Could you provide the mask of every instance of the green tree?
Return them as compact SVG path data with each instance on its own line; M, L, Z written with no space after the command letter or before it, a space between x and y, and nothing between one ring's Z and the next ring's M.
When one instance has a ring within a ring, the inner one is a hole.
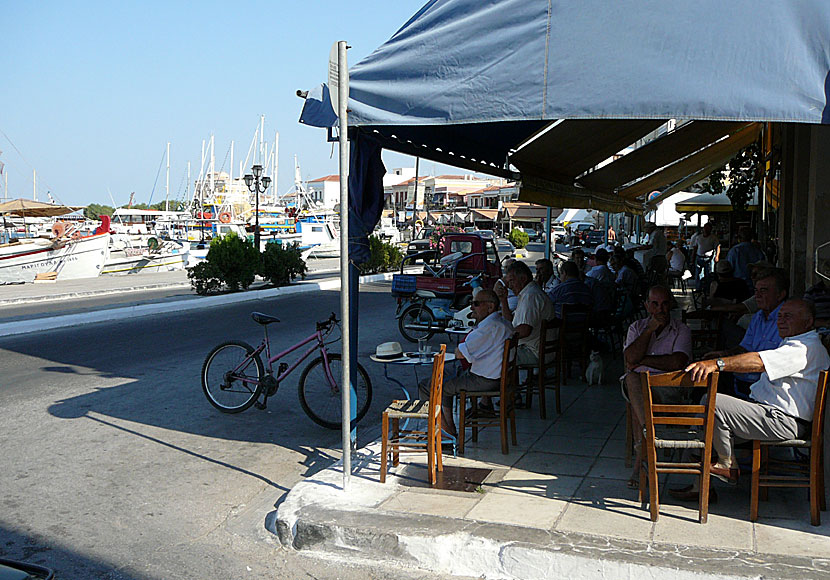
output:
M87 219L95 220L100 219L100 215L105 215L112 216L114 212L114 208L110 206L93 203L87 206L83 211L84 215Z
M513 228L508 237L508 240L517 248L524 248L529 242L529 235L523 231L517 228Z
M763 172L759 147L758 143L753 143L738 152L727 164L711 173L703 186L703 191L716 195L724 191L727 181L729 182L726 194L729 198L735 210L744 210L752 199L755 189L759 185Z

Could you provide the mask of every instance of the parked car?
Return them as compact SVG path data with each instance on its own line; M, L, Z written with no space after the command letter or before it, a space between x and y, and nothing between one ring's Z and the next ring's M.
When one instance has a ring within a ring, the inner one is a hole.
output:
M422 252L430 249L431 237L433 230L432 228L425 228L421 233L420 237L409 242L407 246L406 253L407 256Z
M568 236L567 231L564 226L556 225L552 226L552 230L551 234L553 237L555 242L566 243L568 242L567 237Z
M572 235L572 239L571 241L572 245L583 245L589 232L595 230L595 225L591 222L571 222L568 227L570 228Z
M509 256L518 259L527 258L528 254L527 250L524 248L515 248L511 242L506 239L499 239L496 243L500 259L503 259Z
M587 247L595 247L599 245L604 244L605 240L605 233L599 230L593 230L588 232L585 236L584 241L584 245Z

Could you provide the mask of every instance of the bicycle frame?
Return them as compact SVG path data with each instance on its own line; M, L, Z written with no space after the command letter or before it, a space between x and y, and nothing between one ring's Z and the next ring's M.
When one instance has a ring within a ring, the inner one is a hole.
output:
M317 341L283 372L276 377L276 381L280 382L293 372L303 361L317 349L321 350L326 376L333 389L337 384L332 375L327 351L322 332L318 330L300 342L285 350L271 357L270 342L266 331L264 339L256 349L231 372L235 373L243 369L252 361L254 357L265 351L268 372L273 374L273 363L291 353L312 342ZM252 381L247 378L242 378L243 382L249 382L259 385L259 381Z

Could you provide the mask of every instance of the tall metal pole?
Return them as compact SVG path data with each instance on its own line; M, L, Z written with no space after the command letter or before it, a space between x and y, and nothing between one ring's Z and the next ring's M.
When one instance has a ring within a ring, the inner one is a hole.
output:
M546 210L545 238L546 242L545 253L545 259L551 259L551 243L554 243L554 249L555 247L555 240L552 239L552 209L549 205Z
M170 142L167 142L167 153L166 176L166 188L165 207L165 211L169 211L169 185L170 163Z
M337 44L338 95L339 141L340 228L341 309L342 327L342 372L341 376L342 414L343 483L343 491L347 490L350 482L351 464L351 433L350 344L349 283L349 258L348 254L349 230L348 216L349 212L348 196L349 154L347 109L348 91L347 43L340 40Z

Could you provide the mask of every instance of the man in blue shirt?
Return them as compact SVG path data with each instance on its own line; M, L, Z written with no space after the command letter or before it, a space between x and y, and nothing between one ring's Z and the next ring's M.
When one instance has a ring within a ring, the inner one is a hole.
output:
M555 310L555 316L561 317L562 304L577 304L593 306L593 297L591 291L585 283L580 280L579 270L576 264L572 260L564 263L561 267L560 275L561 281L548 295L553 303Z
M718 359L750 352L757 352L776 349L781 343L777 323L780 307L787 297L789 288L789 277L785 270L778 268L773 268L766 277L757 279L755 283L755 298L759 309L753 316L742 341L737 347L728 350L711 352L704 355L704 359ZM728 378L721 374L724 380L719 380L719 392L748 396L749 386L760 378L760 373L734 373L734 391L728 386Z
M747 227L742 227L739 234L740 242L731 248L727 255L727 261L732 265L734 270L733 275L737 278L743 279L751 290L753 288L749 265L755 263L765 260L766 258L762 251L751 242L752 238L752 231Z

